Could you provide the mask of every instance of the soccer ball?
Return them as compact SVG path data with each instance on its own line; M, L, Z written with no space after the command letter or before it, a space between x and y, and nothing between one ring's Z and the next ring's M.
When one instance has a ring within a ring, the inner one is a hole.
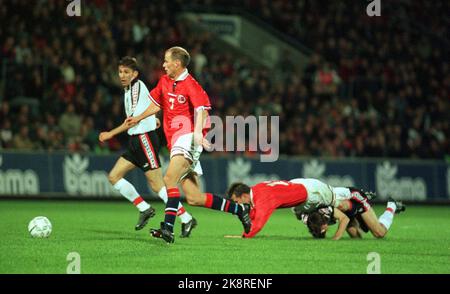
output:
M38 216L31 220L28 226L28 230L32 237L39 238L45 238L49 236L51 234L52 230L52 225L48 218L43 216Z

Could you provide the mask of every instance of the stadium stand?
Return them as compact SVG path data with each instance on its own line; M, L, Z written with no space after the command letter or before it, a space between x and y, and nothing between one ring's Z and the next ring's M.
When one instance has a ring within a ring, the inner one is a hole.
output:
M142 78L151 88L162 73L161 62L164 50L172 45L181 45L192 52L191 71L210 95L214 115L280 115L280 152L289 155L341 157L348 156L419 158L441 159L450 154L448 114L450 82L449 68L448 17L429 18L424 15L443 15L448 9L448 2L434 0L431 5L424 1L384 3L382 18L368 18L364 6L346 5L346 1L325 1L327 5L313 1L254 0L234 1L190 1L198 5L236 5L271 25L280 32L298 40L313 51L306 68L301 72L293 65L295 61L285 59L280 65L284 72L281 78L274 78L269 70L255 66L249 59L214 47L214 35L196 32L187 24L177 20L174 12L182 10L182 1L113 1L97 0L85 5L82 17L70 18L64 14L66 2L51 0L34 2L16 0L6 2L0 9L0 48L2 81L0 85L0 148L85 151L104 153L120 150L125 137L119 137L102 147L97 140L99 131L114 127L123 121L122 94L117 77L116 63L124 55L136 55L142 66ZM389 12L395 9L400 17L390 17ZM13 11L20 14L7 15Z

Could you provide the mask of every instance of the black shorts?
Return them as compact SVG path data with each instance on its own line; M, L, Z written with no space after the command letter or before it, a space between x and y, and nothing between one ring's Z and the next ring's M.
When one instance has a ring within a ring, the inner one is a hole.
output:
M126 151L122 156L125 159L131 162L140 169L145 172L159 168L160 168L160 162L158 154L159 150L159 139L157 133L154 131L150 131L150 132L138 135L131 135L129 139L128 147Z
M350 210L346 211L345 214L349 217L351 221L355 218L357 220L361 229L362 229L366 234L369 230L366 224L360 215L368 211L371 207L370 203L368 198L361 194L362 193L356 192L357 193L352 192L352 197L348 200L350 200L352 206Z
M361 216L361 214L357 214L359 215L355 215L357 216L355 217L358 222L361 229L366 233L370 230L369 229L367 225L364 221Z
M356 191L352 191L351 197L349 200L351 204L351 206L350 210L345 212L349 217L355 216L359 214L361 214L370 210L371 206L368 198L360 193Z

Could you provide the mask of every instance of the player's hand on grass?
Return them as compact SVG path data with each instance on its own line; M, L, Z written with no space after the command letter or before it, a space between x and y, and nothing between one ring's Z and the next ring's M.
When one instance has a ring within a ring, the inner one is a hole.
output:
M103 143L103 142L107 141L113 137L111 133L109 132L101 132L99 136L99 141Z

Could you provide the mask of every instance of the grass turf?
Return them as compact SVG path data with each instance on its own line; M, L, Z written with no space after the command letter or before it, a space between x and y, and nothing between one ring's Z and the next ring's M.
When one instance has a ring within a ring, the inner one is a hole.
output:
M179 239L180 225L177 219L175 244L167 245L162 240L151 238L148 233L149 227L158 227L163 217L163 207L161 203L152 203L157 210L157 214L142 231L134 232L134 225L137 220L137 210L127 202L55 201L23 201L1 200L0 205L0 273L65 273L69 263L66 259L69 252L78 252L81 258L81 273L217 273L221 274L246 273L365 273L369 264L367 257L369 252L377 252L381 259L381 273L450 273L450 207L410 206L405 213L395 217L391 230L385 239L378 240L367 234L360 240L350 240L346 235L341 241L323 240L312 240L304 225L297 221L289 209L277 210L264 228L254 239L228 239L223 236L241 234L241 225L237 217L208 209L186 206L200 223L189 239ZM49 239L32 239L28 233L27 227L29 220L38 215L48 216L53 225L53 231ZM384 207L378 205L375 209L378 215L383 212Z

